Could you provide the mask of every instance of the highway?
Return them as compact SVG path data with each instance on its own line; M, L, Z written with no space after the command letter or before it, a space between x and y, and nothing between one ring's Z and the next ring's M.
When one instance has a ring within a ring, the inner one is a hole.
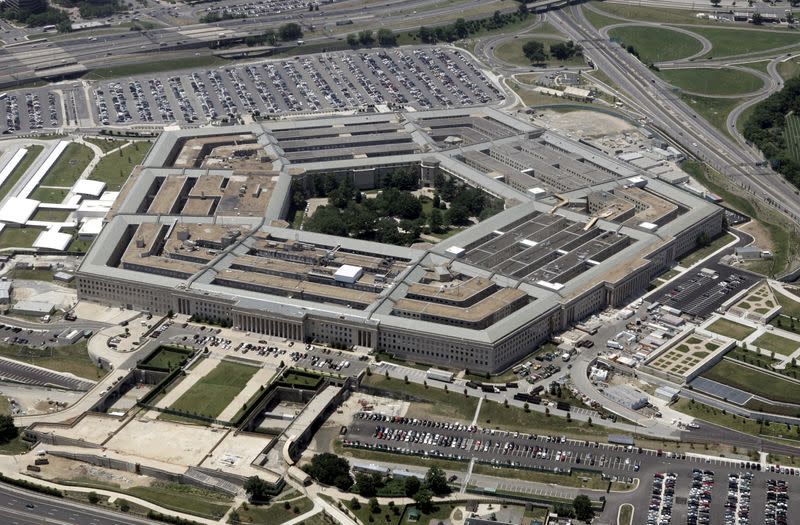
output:
M620 98L657 128L670 137L686 151L707 162L713 167L742 185L748 185L755 190L779 211L793 222L800 222L800 203L792 193L784 190L782 177L771 170L757 166L763 159L751 150L745 149L717 130L701 117L696 114L672 91L672 87L665 83L646 66L618 45L611 42L592 26L585 17L581 6L574 6L568 11L555 11L547 19L561 31L583 46L586 54L621 89Z
M94 507L63 499L58 499L32 492L22 490L12 486L0 483L0 521L5 525L17 524L22 525L136 525L151 524L155 522Z

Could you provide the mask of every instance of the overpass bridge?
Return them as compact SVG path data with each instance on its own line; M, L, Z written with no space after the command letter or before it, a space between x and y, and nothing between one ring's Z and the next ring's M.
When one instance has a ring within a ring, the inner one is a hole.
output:
M584 1L582 0L535 0L526 4L528 11L538 13L558 8L564 7L570 4Z

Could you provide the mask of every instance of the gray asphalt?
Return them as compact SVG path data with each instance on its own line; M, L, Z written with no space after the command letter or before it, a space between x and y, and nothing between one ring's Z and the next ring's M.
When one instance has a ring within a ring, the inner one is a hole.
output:
M153 521L129 516L66 500L47 496L22 490L12 486L0 483L0 522L4 525L11 525L15 524L26 525L62 524L67 523L78 525L139 525L157 523Z

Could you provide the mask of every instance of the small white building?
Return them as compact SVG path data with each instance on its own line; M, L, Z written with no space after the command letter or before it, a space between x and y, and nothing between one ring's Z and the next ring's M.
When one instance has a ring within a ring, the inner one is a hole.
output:
M68 234L60 232L56 230L46 230L39 235L32 245L34 248L59 251L65 251L71 242L72 240L72 236Z
M338 268L334 274L334 281L350 284L353 284L357 282L360 277L362 276L364 271L362 267L350 265L343 265Z
M106 187L106 182L98 181L87 179L81 179L76 182L72 188L72 192L79 195L88 196L99 198L102 194Z

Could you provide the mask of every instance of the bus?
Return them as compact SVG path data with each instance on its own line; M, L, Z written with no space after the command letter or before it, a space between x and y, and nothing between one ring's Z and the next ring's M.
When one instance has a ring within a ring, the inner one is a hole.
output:
M46 25L42 27L42 31L44 32L55 31L56 29L56 25Z

